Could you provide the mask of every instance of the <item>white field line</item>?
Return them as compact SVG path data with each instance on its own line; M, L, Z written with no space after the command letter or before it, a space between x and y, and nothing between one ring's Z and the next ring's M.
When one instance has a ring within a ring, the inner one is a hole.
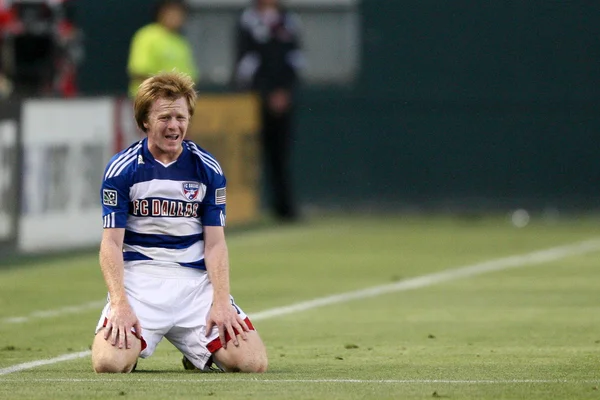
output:
M600 379L596 380L579 380L557 379L553 380L533 379L465 380L421 379L391 379L379 380L375 379L371 380L367 379L272 379L250 378L215 379L215 378L206 379L206 374L198 374L195 379L143 378L131 378L127 376L121 379L117 378L111 379L104 376L96 378L32 378L28 377L20 379L2 379L0 382L13 383L24 383L26 384L34 382L47 383L55 382L68 383L79 383L84 382L88 383L125 382L170 383L185 383L198 384L198 382L207 383L217 383L221 382L228 383L328 383L351 384L475 384L585 384L595 384L600 383Z
M14 372L31 369L36 367L53 364L57 363L76 359L86 357L92 353L88 350L83 352L65 354L51 359L38 360L30 362L20 364L5 368L0 370L0 376L9 374Z
M520 255L516 255L434 273L412 278L389 284L376 286L360 290L319 298L282 307L275 308L252 314L251 319L256 321L294 313L338 303L378 296L383 294L421 288L444 282L465 278L492 272L545 263L558 260L563 258L595 252L600 250L600 239L594 239L574 244L562 246Z
M63 315L77 313L94 309L99 309L105 305L107 301L94 301L75 306L69 306L51 310L36 311L26 316L12 317L4 318L0 320L0 324L15 324L28 322L34 319L58 317Z
M403 291L431 286L436 284L493 272L556 261L565 258L600 251L600 239L593 239L573 244L555 247L529 253L502 258L412 278L392 284L381 285L368 288L315 299L286 306L275 308L252 314L251 319L257 321L304 311L329 305L341 303L353 300L378 296L384 294ZM41 366L53 364L74 359L85 357L90 354L90 350L77 353L69 353L55 358L34 361L0 369L0 376Z

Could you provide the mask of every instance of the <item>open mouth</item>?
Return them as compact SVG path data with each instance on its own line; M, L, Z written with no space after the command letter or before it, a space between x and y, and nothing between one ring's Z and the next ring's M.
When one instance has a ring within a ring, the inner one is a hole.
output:
M170 141L177 141L179 139L179 135L177 134L167 134L169 135L165 135L165 138Z

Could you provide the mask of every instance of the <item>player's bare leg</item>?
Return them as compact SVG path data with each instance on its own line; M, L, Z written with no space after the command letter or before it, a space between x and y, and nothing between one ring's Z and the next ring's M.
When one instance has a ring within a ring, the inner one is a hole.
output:
M259 335L254 329L246 333L247 339L243 340L241 336L237 335L238 346L234 345L231 339L227 344L227 348L221 348L214 353L213 357L217 365L227 372L236 372L259 373L266 372L268 365L268 360L265 347Z
M127 340L131 343L131 348L120 348L111 344L110 339L105 341L104 334L104 327L95 336L92 348L92 365L95 372L100 373L127 373L131 372L136 363L141 350L141 340L132 334L128 336Z

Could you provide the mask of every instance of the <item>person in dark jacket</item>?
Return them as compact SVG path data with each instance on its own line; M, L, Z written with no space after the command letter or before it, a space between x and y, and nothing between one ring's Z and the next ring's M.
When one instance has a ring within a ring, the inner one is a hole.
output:
M234 83L238 89L255 91L260 95L263 128L262 133L262 149L274 199L274 209L276 216L282 220L295 220L298 215L292 191L291 168L292 120L294 105L294 94L298 79L298 74L304 63L300 45L300 26L297 16L283 8L278 0L255 0L252 5L243 11L237 24L237 41L236 64L234 71Z

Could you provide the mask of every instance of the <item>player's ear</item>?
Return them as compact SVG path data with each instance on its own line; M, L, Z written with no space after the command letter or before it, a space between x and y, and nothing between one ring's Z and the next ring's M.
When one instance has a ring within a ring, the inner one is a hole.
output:
M148 130L149 126L147 122L143 122L143 125L146 131Z

